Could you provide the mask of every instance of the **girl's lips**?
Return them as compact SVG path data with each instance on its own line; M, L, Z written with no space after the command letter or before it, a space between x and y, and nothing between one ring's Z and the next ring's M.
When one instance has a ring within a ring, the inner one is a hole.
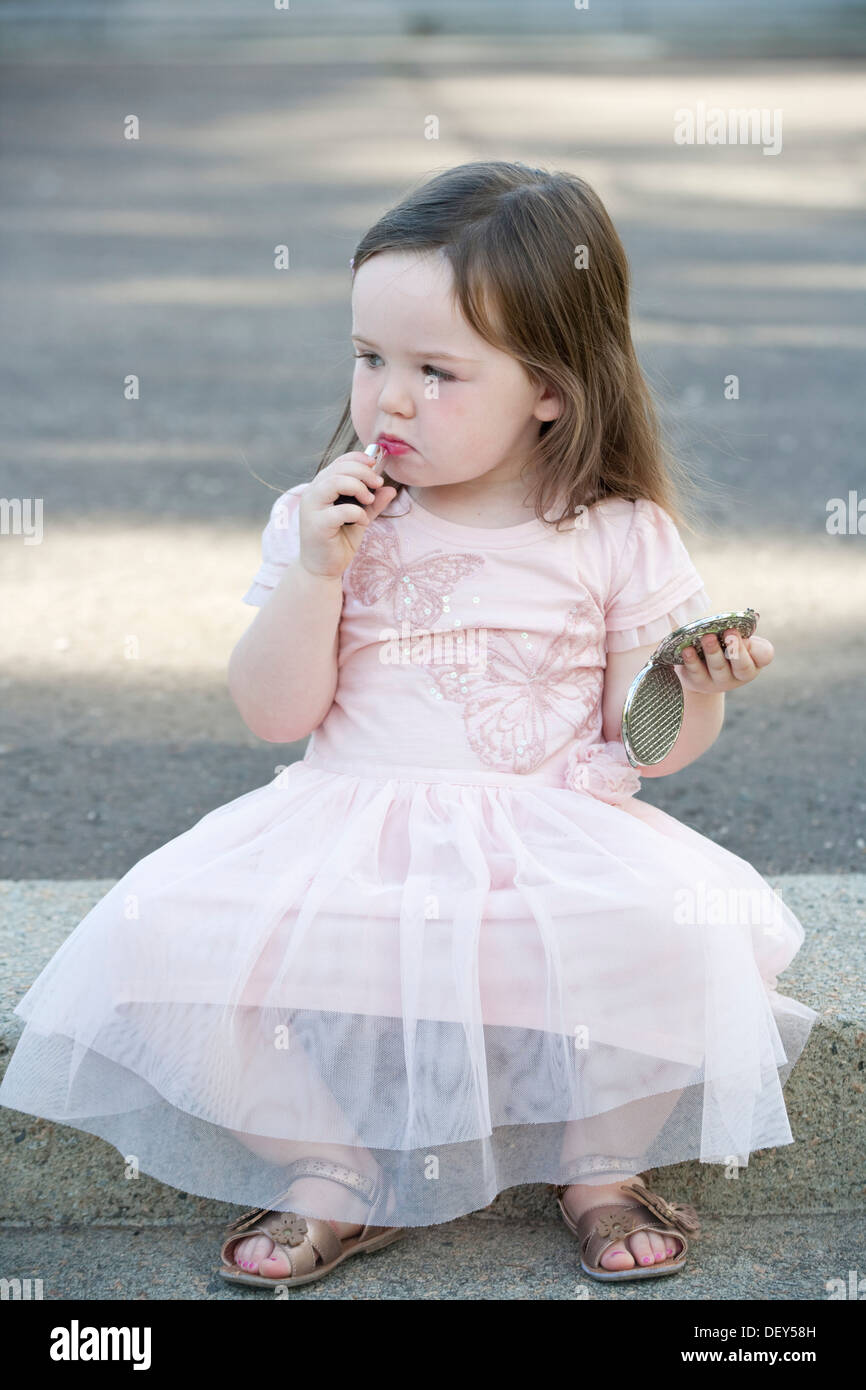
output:
M412 447L404 442L386 438L380 436L377 441L381 448L388 454L397 455L412 451Z

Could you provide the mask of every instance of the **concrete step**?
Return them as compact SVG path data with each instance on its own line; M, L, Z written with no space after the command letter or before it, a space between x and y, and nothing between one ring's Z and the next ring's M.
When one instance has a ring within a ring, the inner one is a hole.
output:
M724 1300L769 1301L847 1299L863 1280L864 1216L836 1215L707 1217L690 1248L686 1267L675 1276L608 1285L586 1276L580 1269L577 1243L562 1222L471 1215L443 1225L416 1230L381 1251L350 1259L325 1279L290 1291L291 1299L432 1300ZM41 1294L44 1300L260 1300L274 1297L268 1289L230 1285L217 1274L223 1222L205 1226L65 1229L6 1228L0 1232L0 1266L6 1279L42 1279ZM744 1320L760 1326L780 1320L759 1310ZM31 1282L31 1295L40 1288Z
M804 924L807 939L790 969L779 979L779 989L816 1009L821 1016L784 1092L795 1143L752 1154L748 1168L730 1178L721 1167L691 1162L649 1172L649 1180L673 1200L694 1203L701 1212L727 1217L863 1211L866 1206L866 1118L864 1112L866 1017L863 941L866 930L866 875L825 876L797 875L766 879ZM26 1225L85 1224L138 1227L227 1221L241 1209L176 1190L145 1175L135 1181L118 1180L118 1152L102 1139L0 1106L0 1152L4 1178L0 1222ZM114 880L64 881L0 881L0 1068L4 1068L22 1026L11 1010L72 929L113 885ZM558 1222L557 1209L546 1184L531 1184L501 1192L483 1215L527 1221Z

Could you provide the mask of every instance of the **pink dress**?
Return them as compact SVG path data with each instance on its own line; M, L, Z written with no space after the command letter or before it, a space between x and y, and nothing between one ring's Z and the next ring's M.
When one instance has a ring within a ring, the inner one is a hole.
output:
M14 1011L27 1023L0 1088L0 1103L98 1134L158 1179L201 1196L266 1207L278 1191L285 1156L329 1143L352 1147L366 1173L373 1153L392 1185L387 1225L432 1225L487 1206L500 1190L523 1183L592 1180L686 1160L746 1164L751 1150L793 1143L782 1089L818 1015L775 987L803 940L803 927L749 863L642 800L620 741L603 741L601 703L606 653L657 642L675 626L714 610L671 518L651 501L604 500L561 533L537 519L496 530L443 521L402 492L372 525L344 576L335 701L298 762L203 819L134 865L73 931ZM243 601L264 604L298 546L299 483L277 499L263 534L263 561ZM331 1183L333 1198L320 1213L282 1201L282 1208L341 1218L347 1189ZM278 1160L263 1153L261 1138L284 1141Z

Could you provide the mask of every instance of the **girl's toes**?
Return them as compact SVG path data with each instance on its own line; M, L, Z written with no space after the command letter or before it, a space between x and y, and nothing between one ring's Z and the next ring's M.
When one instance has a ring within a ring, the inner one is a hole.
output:
M664 1261L667 1257L664 1237L652 1231L649 1235L654 1261L657 1263Z
M233 1255L234 1263L240 1268L250 1273L259 1273L259 1262L269 1254L273 1248L273 1242L268 1238L260 1236L246 1238L235 1246Z
M291 1274L291 1266L285 1251L274 1246L271 1253L260 1262L260 1272L265 1277L281 1278Z
M632 1267L636 1263L626 1248L624 1242L620 1241L609 1247L601 1256L600 1263L603 1268L615 1271Z
M229 1254L227 1258L233 1262L238 1268L246 1269L250 1258L250 1251L254 1249L254 1240L250 1237L237 1242Z
M639 1232L629 1238L629 1244L636 1264L642 1268L651 1265L655 1262L651 1244L646 1232Z

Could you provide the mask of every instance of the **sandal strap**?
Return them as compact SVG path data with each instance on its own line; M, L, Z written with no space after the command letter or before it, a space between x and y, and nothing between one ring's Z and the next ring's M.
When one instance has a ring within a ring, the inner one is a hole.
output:
M279 1210L276 1204L288 1199L289 1189L296 1178L307 1176L323 1177L338 1182L356 1192L372 1206L379 1195L381 1183L381 1174L375 1178L368 1178L356 1171L333 1161L309 1156L292 1161L287 1171L290 1176L286 1187L272 1198L270 1206L250 1209L227 1225L226 1230L240 1229L271 1211Z
M368 1177L353 1169L334 1161L313 1156L306 1156L293 1161L287 1169L288 1187L297 1178L307 1176L322 1177L341 1184L361 1196L372 1207L379 1194L381 1182L381 1173L374 1177Z
M694 1206L688 1204L670 1203L659 1194L652 1191L638 1178L619 1183L620 1190L635 1199L656 1216L684 1233L695 1234L700 1233L700 1224L698 1214ZM569 1184L555 1184L551 1187L560 1202ZM585 1209L581 1218L606 1205L602 1203Z

